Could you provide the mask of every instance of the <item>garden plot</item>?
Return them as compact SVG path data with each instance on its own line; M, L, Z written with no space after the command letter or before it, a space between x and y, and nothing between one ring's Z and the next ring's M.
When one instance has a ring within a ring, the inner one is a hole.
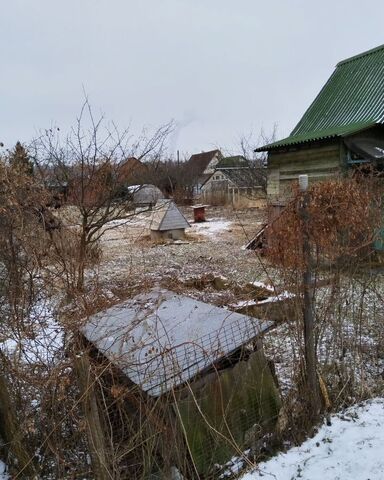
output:
M149 216L141 216L136 223L128 223L106 232L103 242L103 257L99 272L99 282L105 287L113 290L114 284L151 286L156 284L199 300L259 317L284 321L266 335L264 344L267 355L275 361L276 371L283 394L288 392L297 373L301 343L300 329L301 307L297 305L281 279L278 271L266 262L262 265L256 252L240 249L244 242L258 229L264 213L257 211L235 212L228 210L211 208L208 222L193 225L187 232L187 243L177 244L173 243L157 244L148 240ZM317 317L320 331L318 351L325 375L337 383L347 383L337 403L354 401L349 395L353 385L362 383L359 395L369 395L370 391L377 390L381 384L384 332L383 328L384 322L382 307L384 295L383 281L379 276L372 282L368 273L364 278L343 281L338 289L327 286L317 290ZM265 291L265 298L255 296L255 292L244 289L245 285L256 282L273 285L274 291ZM277 297L278 301L270 302L271 297ZM218 281L223 277L225 281Z
M256 275L261 275L260 280L266 280L265 274L261 268L254 252L242 251L241 248L247 236L258 229L263 213L257 210L241 213L211 208L208 222L192 225L187 231L186 243L156 243L149 239L150 216L141 216L138 223L130 222L116 226L111 230L106 231L102 239L103 257L99 272L100 283L111 285L115 283L138 282L165 282L167 287L171 287L170 282L174 281L176 285L182 280L192 276L202 276L207 274L220 275L243 282L254 280ZM182 212L190 219L191 211L186 210Z
M106 231L101 244L103 252L101 264L96 271L88 271L88 281L94 280L99 289L97 295L109 294L112 304L117 298L115 287L125 286L143 290L155 284L199 300L234 310L245 308L245 313L259 317L259 312L250 310L268 305L277 305L281 308L293 300L292 295L279 277L279 272L265 261L263 266L256 252L241 249L247 238L258 229L261 217L258 212L250 211L240 214L219 209L212 214L211 220L203 224L194 224L187 232L187 243L154 243L149 238L150 214L141 213L127 222L117 222L111 225L112 229ZM383 309L384 285L382 276L366 274L343 281L336 287L328 285L318 290L316 298L317 320L320 330L318 349L320 364L319 370L326 381L333 407L350 404L362 398L382 394L384 383L384 313ZM283 397L289 396L298 374L301 343L300 305L296 305L296 310L285 314L285 319L263 337L266 356L273 361ZM38 322L31 331L31 335L12 342L3 335L2 341L10 354L21 354L28 364L39 362L52 365L56 355L60 355L60 347L62 340L62 330L51 318L51 312L42 305L35 318ZM48 338L42 338L38 330L49 332Z

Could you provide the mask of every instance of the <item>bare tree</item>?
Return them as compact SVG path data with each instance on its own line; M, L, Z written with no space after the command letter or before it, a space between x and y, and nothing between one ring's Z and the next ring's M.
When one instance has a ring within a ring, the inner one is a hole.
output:
M328 393L323 377L329 367L321 364L318 357L324 349L325 334L343 339L343 333L340 324L348 323L355 315L343 319L334 332L335 318L341 317L344 304L342 286L352 279L352 273L364 268L374 256L372 246L380 228L382 205L382 187L375 177L365 178L340 178L312 184L308 189L300 192L295 185L293 189L293 198L284 211L269 225L267 233L267 257L279 268L279 273L287 289L296 293L298 313L297 322L294 326L297 349L300 353L300 372L298 376L298 386L302 394L302 398L307 400L306 410L309 418L316 418L321 408L321 398L325 406L329 402ZM327 296L324 292L320 293L325 283L330 294L328 303L315 300ZM335 403L348 383L344 383L335 396ZM345 357L346 342L341 347L341 359ZM340 346L335 344L330 347L336 350ZM332 319L332 310L337 312Z
M267 152L255 152L258 148L273 142L276 140L278 127L276 123L274 123L271 133L266 133L263 128L257 135L252 131L248 132L248 133L241 136L239 140L239 145L241 153L245 158L252 162L256 165L260 167L265 165L267 161Z
M128 219L133 216L132 206L121 194L127 184L127 178L125 166L127 160L133 157L139 160L149 159L153 163L159 163L165 149L166 142L174 124L170 122L160 127L151 134L145 129L135 141L128 130L121 131L113 124L109 128L103 117L95 118L88 99L85 99L75 125L66 138L62 141L59 129L49 129L34 141L35 160L39 168L40 173L48 184L52 181L66 188L68 204L76 206L79 217L75 222L78 242L76 246L77 268L76 288L80 291L84 289L84 271L91 251L105 231L116 226L113 221Z
M239 140L240 152L247 161L255 177L260 185L266 190L267 182L267 152L261 152L259 153L255 151L258 147L271 143L276 140L277 128L277 124L275 123L271 132L267 135L263 128L257 136L252 131L247 134L242 135Z

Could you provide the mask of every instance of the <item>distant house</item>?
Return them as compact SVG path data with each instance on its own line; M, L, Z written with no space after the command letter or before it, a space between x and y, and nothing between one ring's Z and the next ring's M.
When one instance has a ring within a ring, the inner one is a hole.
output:
M299 174L308 174L310 182L331 178L367 164L382 175L384 171L384 45L339 62L334 72L294 129L289 137L264 146L256 150L268 152L268 170L267 193L270 200L286 201L292 182L297 180Z
M130 157L124 161L119 165L118 171L119 179L119 183L123 184L128 185L142 184L147 173L148 169L146 165L139 160L134 157Z
M264 173L262 169L253 167L243 156L239 155L221 159L216 166L212 174L208 176L201 188L201 192L204 202L212 204L231 204L236 207L260 207L265 205L265 193L262 182L262 177Z
M187 163L187 173L191 180L193 185L193 191L194 195L199 195L201 192L201 187L209 177L214 171L216 166L223 157L219 149L206 152L202 152L191 156Z
M109 449L116 441L120 455L113 458L115 468L122 468L126 478L182 478L165 469L177 469L186 478L210 478L216 464L224 465L231 457L248 448L274 428L281 402L278 391L267 361L262 352L261 336L273 326L273 322L260 320L249 316L229 311L168 290L156 288L88 318L81 330L85 340L84 351L91 346L91 359L104 367L98 369L98 381L89 383L90 389L97 389L101 382L104 386L101 409L95 401L89 408L96 419L101 417L106 425L113 425L107 439ZM112 392L124 392L123 402L108 393ZM94 369L88 369L84 372L88 376ZM98 436L99 444L104 440ZM119 384L110 382L119 380Z
M151 234L151 239L166 239L179 240L185 237L185 229L191 226L172 200L163 199L157 201L153 211L153 215L150 226Z

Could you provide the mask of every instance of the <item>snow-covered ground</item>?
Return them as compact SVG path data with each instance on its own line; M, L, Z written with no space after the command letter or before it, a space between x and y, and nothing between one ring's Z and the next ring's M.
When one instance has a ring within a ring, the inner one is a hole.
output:
M53 362L56 354L60 354L62 349L64 332L63 328L57 321L55 315L55 302L51 299L41 299L33 305L29 314L29 324L25 325L25 329L15 329L10 326L3 326L0 338L0 346L2 353L10 357L16 357L21 360L26 364L31 364L39 363L42 365L47 365Z
M272 479L285 480L384 480L384 397L366 402L359 406L352 407L341 414L333 415L331 427L324 425L314 437L306 441L299 447L292 448L286 453L280 454L267 462L259 464L257 470L242 476L240 480Z
M193 223L191 227L191 232L215 238L218 234L228 230L232 223L233 222L221 219L211 220L206 222L200 223Z
M5 472L5 465L0 459L0 480L8 480L9 477L8 476Z

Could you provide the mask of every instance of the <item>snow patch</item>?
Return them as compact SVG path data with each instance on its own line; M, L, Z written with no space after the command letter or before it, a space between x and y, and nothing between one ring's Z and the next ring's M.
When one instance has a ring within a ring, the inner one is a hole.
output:
M299 447L293 448L286 453L280 454L267 462L259 464L256 470L241 477L242 480L270 479L287 480L342 480L346 479L361 480L382 480L384 476L384 459L382 452L384 441L384 397L366 402L362 405L352 407L341 414L333 416L331 426L323 426L313 438L306 441Z
M9 476L5 473L6 471L6 466L0 459L0 480L8 480L9 478Z
M213 236L224 231L227 231L230 226L233 222L222 220L214 220L206 222L198 223L192 225L192 229L193 233L209 236Z
M250 283L250 284L256 287L262 288L269 291L273 292L275 291L274 287L270 285L260 281L254 281Z
M18 355L23 362L32 364L37 363L48 364L54 362L56 354L60 353L63 345L64 332L63 328L56 320L55 309L55 305L52 301L41 299L33 307L30 313L31 324L28 332L6 331L4 331L0 342L0 346L4 354L10 357Z

